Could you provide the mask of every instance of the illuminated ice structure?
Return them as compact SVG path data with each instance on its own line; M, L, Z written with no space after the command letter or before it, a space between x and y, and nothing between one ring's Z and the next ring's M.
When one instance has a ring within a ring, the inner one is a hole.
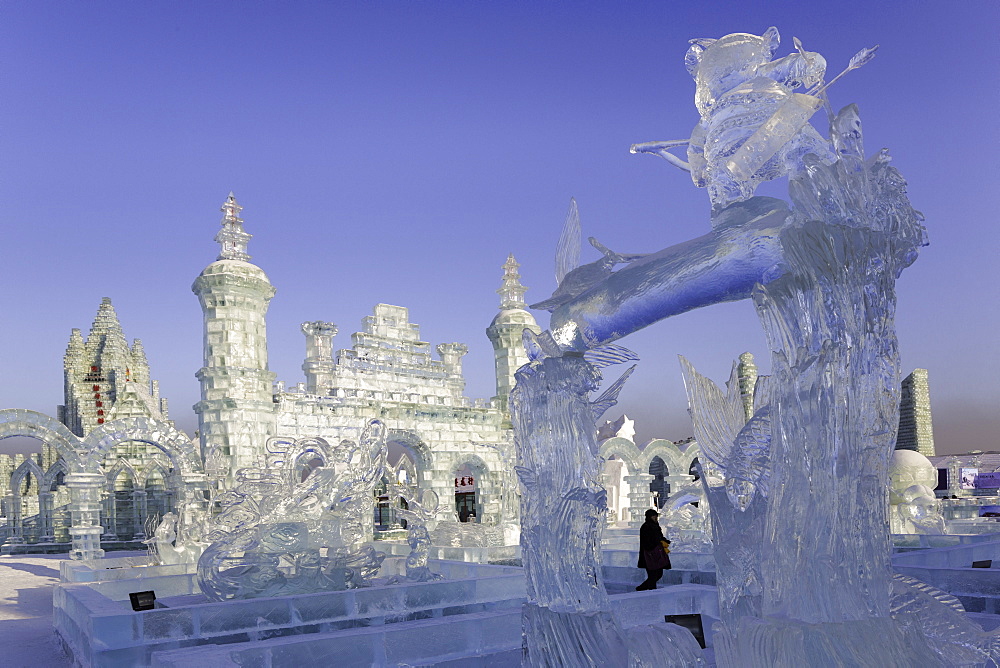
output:
M615 665L640 644L626 639L606 613L594 546L600 533L603 490L595 483L593 446L586 397L600 376L586 357L632 332L667 317L720 302L753 298L772 353L772 378L758 382L753 412L747 412L736 387L724 393L685 364L685 378L697 437L705 456L704 492L711 499L721 617L714 636L716 658L721 666L824 665L976 665L996 658L997 640L964 617L958 600L916 580L892 576L888 530L888 472L897 424L900 377L894 321L896 279L926 242L921 215L909 206L904 181L884 150L865 158L858 110L853 104L834 114L827 103L830 141L823 141L807 121L825 102L825 61L796 42L797 53L772 61L779 35L773 27L763 35L734 34L716 40L694 39L685 61L697 84L696 103L702 119L689 140L636 144L632 152L653 152L691 173L696 185L709 188L713 230L704 236L631 261L616 272L612 270L628 258L605 251L605 260L570 272L580 243L564 232L557 255L559 290L542 305L553 310L549 331L527 337L535 360L519 372L513 407L516 440L523 472L522 544L529 599L524 611L525 653L531 665ZM788 175L790 202L753 195L761 182ZM867 63L875 49L861 50L845 72ZM687 163L668 152L687 145ZM649 647L667 641L649 629ZM662 643L652 655L677 656Z
M937 483L937 470L925 456L913 450L894 450L889 466L890 488L890 526L892 534L911 534L940 535L948 533L940 502L933 491Z

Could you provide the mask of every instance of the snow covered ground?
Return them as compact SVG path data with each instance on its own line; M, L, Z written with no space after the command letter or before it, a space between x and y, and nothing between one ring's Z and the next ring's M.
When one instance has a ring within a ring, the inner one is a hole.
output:
M52 625L52 586L59 582L59 562L68 556L64 554L50 555L0 555L0 666L7 668L45 668L70 666L70 660L62 650Z

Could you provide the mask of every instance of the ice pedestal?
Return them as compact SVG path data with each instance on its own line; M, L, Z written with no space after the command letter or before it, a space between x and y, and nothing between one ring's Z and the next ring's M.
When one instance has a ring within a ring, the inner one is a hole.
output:
M70 510L72 525L69 531L72 538L73 547L70 555L72 559L97 559L104 555L100 542L103 529L100 524L101 494L103 487L106 483L104 476L98 473L71 473L63 479L70 492Z
M660 623L625 630L615 615L603 581L601 535L605 523L606 491L601 485L594 415L607 393L591 404L588 393L596 389L602 375L583 355L546 356L546 342L540 343L531 362L516 371L517 384L510 397L518 458L517 473L524 489L521 499L521 543L527 598L522 611L524 663L531 666L644 665L696 666L703 662L700 649L688 630Z

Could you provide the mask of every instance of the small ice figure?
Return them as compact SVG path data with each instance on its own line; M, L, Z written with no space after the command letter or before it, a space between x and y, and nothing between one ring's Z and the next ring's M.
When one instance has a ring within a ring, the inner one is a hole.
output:
M712 541L710 507L707 496L700 487L700 483L694 483L686 486L668 497L662 511L661 524L665 529L664 533L671 542L671 552L712 552L713 548Z
M178 508L179 513L167 512L159 521L153 516L147 524L146 531L147 537L143 542L156 563L163 565L197 563L202 553L210 543L205 540L205 526L207 522L207 515L204 510L195 507L193 503L181 501Z
M439 497L435 491L428 489L421 490L415 485L396 484L394 490L396 505L403 505L397 502L404 499L407 504L396 512L407 521L407 542L411 550L405 561L406 573L405 577L396 576L389 580L389 584L408 581L423 582L440 579L442 576L431 571L428 564L431 540L429 529L433 529L437 523L436 518L439 507Z
M894 450L889 468L890 484L890 525L892 533L907 534L925 534L938 535L947 533L940 503L936 497L932 487L937 484L937 471L928 459L917 451L903 450Z
M818 53L805 51L796 38L797 52L772 61L780 41L778 30L773 26L760 36L743 33L730 34L718 39L693 39L684 61L696 84L695 103L701 119L688 140L656 141L633 145L630 152L657 154L690 173L695 186L707 188L715 214L731 203L750 199L760 183L782 177L801 169L805 154L813 154L826 164L832 164L837 157L830 144L807 122L825 102L824 90L846 72L861 66L872 57L877 47L860 51L845 71L829 83L823 84L827 61ZM687 145L687 162L671 154L670 150ZM808 93L793 92L804 86Z

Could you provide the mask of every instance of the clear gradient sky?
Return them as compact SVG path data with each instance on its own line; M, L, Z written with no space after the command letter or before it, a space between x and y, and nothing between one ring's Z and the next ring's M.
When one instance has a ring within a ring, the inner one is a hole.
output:
M780 28L784 56L796 35L837 73L860 47L882 44L875 61L837 83L829 94L834 105L859 104L869 153L889 146L916 208L924 212L931 244L899 280L898 328L903 369L929 368L938 453L1000 449L997 169L1000 4L996 2L694 2L57 2L6 0L0 4L0 228L3 232L0 405L54 413L62 398L62 357L72 327L88 330L102 297L111 297L128 338L140 338L178 426L193 434L201 358L201 313L190 283L217 254L218 209L231 189L243 206L252 257L278 289L268 317L270 366L289 385L302 380L303 320L337 322L340 349L378 301L407 307L430 343L465 341L469 396L494 394L492 351L484 332L497 309L501 264L514 252L531 302L547 297L554 288L553 255L570 196L579 202L584 233L623 253L652 252L708 231L708 196L663 160L627 153L632 142L686 138L696 121L692 82L682 63L689 39ZM749 301L693 311L623 340L643 358L609 419L624 411L637 420L638 441L691 435L677 353L721 383L738 353L753 351L764 373L769 365L761 329ZM784 183L763 193L782 195ZM598 256L587 246L584 262Z

